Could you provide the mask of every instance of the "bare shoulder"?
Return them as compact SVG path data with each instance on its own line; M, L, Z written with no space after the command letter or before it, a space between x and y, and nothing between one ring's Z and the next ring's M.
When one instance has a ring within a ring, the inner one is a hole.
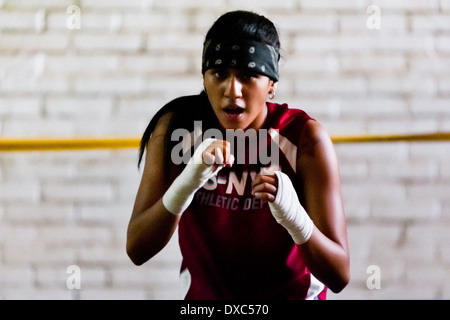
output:
M150 142L155 140L164 139L173 116L173 112L168 112L164 114L163 114L158 121L152 134L150 140Z
M161 179L160 175L166 165L163 156L165 153L165 141L167 132L169 129L170 122L173 116L173 113L166 113L161 116L156 125L153 131L147 144L147 151L145 159L144 176L151 172L155 176Z
M318 122L314 120L309 120L306 124L302 134L300 138L299 145L299 158L303 156L308 157L314 158L319 155L318 153L322 152L331 151L335 150L328 150L333 148L332 142L328 133L324 127Z
M142 212L147 208L154 204L163 194L166 190L161 186L166 186L169 182L165 174L168 163L164 161L165 136L167 132L172 114L167 113L161 116L156 125L151 135L146 147L146 152L144 168L135 204L135 212Z

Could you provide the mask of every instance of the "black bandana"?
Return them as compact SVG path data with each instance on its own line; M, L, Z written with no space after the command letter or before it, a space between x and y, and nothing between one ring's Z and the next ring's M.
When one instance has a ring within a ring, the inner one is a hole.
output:
M202 65L202 73L204 74L208 69L215 68L236 68L247 69L266 76L275 81L279 81L278 66L279 54L275 48L271 46L261 42L250 40L242 40L233 42L216 40L208 40L204 43Z

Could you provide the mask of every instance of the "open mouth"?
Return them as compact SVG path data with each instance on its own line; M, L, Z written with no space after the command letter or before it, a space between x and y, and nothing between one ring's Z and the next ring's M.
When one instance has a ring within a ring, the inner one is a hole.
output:
M226 107L224 110L225 113L231 115L240 115L240 114L244 113L244 108L238 107L234 107L234 106L232 107Z

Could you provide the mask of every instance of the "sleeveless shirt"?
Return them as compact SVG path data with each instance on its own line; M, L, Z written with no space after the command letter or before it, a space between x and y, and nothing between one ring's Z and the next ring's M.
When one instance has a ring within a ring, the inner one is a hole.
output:
M278 224L271 214L268 202L252 197L251 184L257 173L264 167L280 170L289 176L302 204L302 182L296 172L297 150L306 123L312 119L303 110L290 108L285 104L267 103L268 113L264 126L257 132L257 142L248 137L248 144L239 148L237 141L234 150L236 161L232 168L224 168L202 188L197 191L192 202L183 214L178 227L179 242L182 258L181 273L189 273L190 283L185 299L206 300L243 299L326 299L326 287L315 278L308 269L300 250L284 227Z

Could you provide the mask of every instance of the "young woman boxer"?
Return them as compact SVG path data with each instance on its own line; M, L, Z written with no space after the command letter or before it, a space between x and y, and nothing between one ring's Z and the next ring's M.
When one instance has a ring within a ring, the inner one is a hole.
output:
M145 165L128 228L127 252L131 260L138 265L145 263L164 247L178 227L180 249L183 257L181 272L190 279L185 299L325 299L327 287L337 294L349 283L349 255L338 162L331 140L322 126L303 111L267 101L275 95L279 78L280 43L277 31L272 22L263 16L247 11L227 12L217 20L206 35L203 51L202 67L204 90L201 94L177 98L166 105L152 119L143 136L141 143L140 161L145 157Z

